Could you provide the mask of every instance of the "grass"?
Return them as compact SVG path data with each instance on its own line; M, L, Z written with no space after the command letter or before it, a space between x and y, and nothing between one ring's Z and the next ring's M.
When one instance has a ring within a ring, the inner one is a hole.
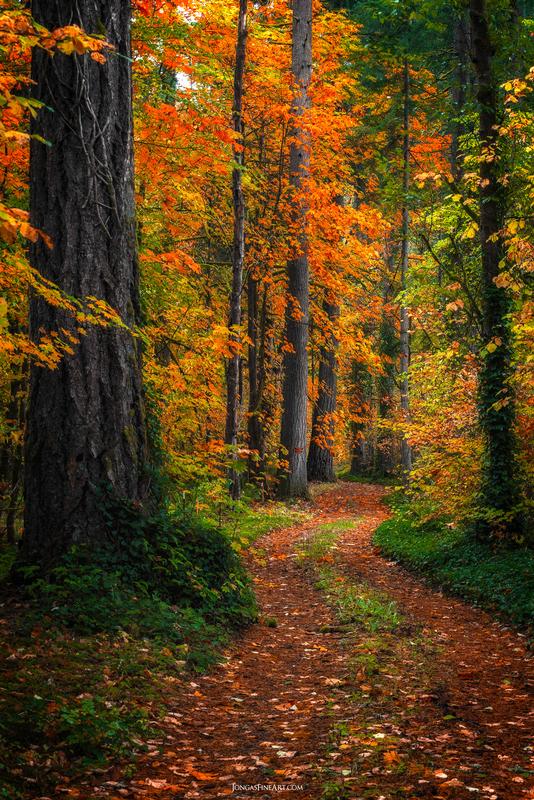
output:
M355 625L369 633L375 633L386 630L392 632L402 621L402 617L395 603L383 594L365 584L352 581L336 567L334 558L337 536L357 526L358 519L348 521L344 520L320 525L309 538L303 542L298 552L298 558L301 563L309 562L313 564L318 578L317 585L325 594L326 600L332 606L341 625Z
M399 483L399 478L394 476L387 477L379 474L355 474L350 471L350 466L340 469L337 476L340 480L353 483L376 484L386 486L397 486Z
M272 531L301 523L309 519L310 515L295 507L291 507L281 502L270 501L261 505L255 504L239 503L236 508L228 512L222 524L222 530L234 543L239 550L249 546L262 536Z
M381 524L375 533L374 542L383 552L442 588L485 608L505 615L517 624L531 629L534 624L534 550L527 548L505 549L494 549L489 545L475 540L460 529L436 525L418 525L401 513Z

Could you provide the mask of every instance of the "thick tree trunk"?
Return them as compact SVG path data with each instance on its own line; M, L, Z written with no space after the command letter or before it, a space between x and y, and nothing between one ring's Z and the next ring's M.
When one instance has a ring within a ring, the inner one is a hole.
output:
M242 311L241 304L243 285L243 272L245 252L245 201L242 183L242 172L244 161L243 149L234 146L233 150L234 168L232 172L233 218L232 288L230 301L229 324L236 350L229 359L227 366L227 396L225 441L232 449L232 460L237 461L237 446L238 442L241 375L241 357L239 351L239 335L234 329L241 324ZM233 117L233 128L239 139L239 145L243 140L243 122L242 115L244 75L246 55L247 27L247 10L248 0L240 0L234 78ZM239 474L234 467L230 469L230 486L232 499L239 499L241 489Z
M405 57L403 73L403 197L401 251L401 291L405 292L409 263L409 236L410 216L408 198L410 175L410 88L409 65ZM410 360L410 326L409 311L403 298L400 309L400 391L401 409L405 423L409 420L410 411L409 404L409 385L408 372ZM407 439L404 435L401 441L401 462L405 478L407 478L412 468L412 457L411 448Z
M494 283L506 254L500 232L504 223L506 197L504 187L500 179L502 170L499 148L497 127L499 122L497 84L492 67L492 48L488 20L488 12L485 0L470 0L470 14L473 63L478 80L477 97L479 112L479 133L481 146L479 204L483 296L482 319L485 344L491 346L483 357L479 378L479 418L484 440L480 501L479 534L509 537L519 533L521 525L517 509L519 476L515 454L515 439L514 435L515 407L509 380L512 371L510 332L507 316L510 309L507 291Z
M134 204L130 30L131 4L124 0L32 0L32 12L36 21L51 29L76 23L89 33L104 32L115 49L101 65L86 55L50 55L35 47L32 60L33 95L44 104L31 128L50 145L32 139L30 158L30 211L32 224L47 233L55 243L51 250L40 241L30 247L31 264L48 280L56 282L66 293L82 298L89 295L110 303L129 327L140 323ZM93 326L56 370L31 367L26 446L24 557L50 566L73 542L97 543L106 535L98 488L107 483L117 495L141 503L147 492L145 465L147 449L141 371L141 349L139 340L123 329ZM30 334L32 338L63 329L76 333L76 324L69 314L33 295L30 302Z
M336 354L338 342L334 332L320 349L320 356L318 380L318 395L313 410L311 439L308 453L307 470L308 480L312 481L332 482L336 481L333 452L337 387L337 361ZM323 307L327 318L333 329L336 325L339 315L339 305L331 302L325 297Z
M384 280L382 290L383 306L379 332L379 350L382 360L383 372L377 379L378 397L378 414L380 422L386 429L379 428L377 435L376 462L376 474L381 477L387 477L392 475L398 463L398 446L392 434L387 428L387 422L391 415L392 406L396 391L395 374L395 365L399 349L399 343L394 319L388 307L391 300L393 275L395 270L394 259L394 252L391 247L387 257L388 272Z
M290 184L294 193L292 217L294 244L294 252L287 264L288 290L286 318L286 345L284 352L283 403L281 433L281 444L288 463L288 468L282 479L280 488L282 496L307 496L306 442L307 436L307 413L309 294L308 237L308 215L307 184L310 168L310 137L302 124L302 117L310 103L308 90L310 85L312 68L312 0L292 0L292 71L294 83L294 97L292 107L292 124L290 152Z

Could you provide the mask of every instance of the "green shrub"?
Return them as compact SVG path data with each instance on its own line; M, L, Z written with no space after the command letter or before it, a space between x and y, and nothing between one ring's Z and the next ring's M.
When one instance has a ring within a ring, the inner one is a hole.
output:
M434 522L430 525L418 524L401 512L378 527L373 540L384 553L423 575L443 588L484 607L506 614L517 624L528 626L534 625L534 550L524 547L509 549L493 547L470 536L463 530Z

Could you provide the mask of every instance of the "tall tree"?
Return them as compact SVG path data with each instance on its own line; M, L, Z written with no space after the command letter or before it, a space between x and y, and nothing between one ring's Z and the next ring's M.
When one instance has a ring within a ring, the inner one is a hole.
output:
M113 49L102 63L86 55L56 53L53 57L36 46L32 59L33 95L44 105L33 123L30 162L30 212L32 224L52 237L52 249L39 240L30 247L31 264L45 279L53 281L66 293L82 298L90 295L111 305L130 329L140 323L134 201L130 30L131 8L128 0L32 0L34 20L50 29L76 24L89 33L105 34ZM141 342L129 329L92 327L55 370L31 367L26 447L24 555L46 567L54 562L74 542L96 543L106 535L98 488L110 484L117 495L140 503L148 493L145 467L147 448L141 372ZM30 299L30 334L33 340L57 330L76 334L76 320L35 295Z
M308 202L311 140L302 118L310 105L309 89L312 71L312 0L293 0L292 13L292 71L294 86L290 156L290 184L293 191L292 225L293 229L293 253L287 264L288 289L284 357L283 404L281 431L281 445L287 453L288 470L281 483L281 493L285 496L303 496L307 494L306 442L307 434L307 412L309 297L308 232Z
M245 252L245 201L242 182L242 173L244 162L243 139L243 119L242 115L244 74L246 57L247 23L247 12L248 0L240 0L238 18L238 24L234 78L233 109L233 126L236 136L236 141L233 147L234 167L232 171L233 222L232 286L230 302L229 325L235 345L235 349L227 363L227 396L225 442L233 449L232 456L234 463L237 458L236 450L238 441L241 373L241 358L239 350L239 334L235 331L241 323L242 311L243 272ZM239 474L234 467L230 471L231 494L234 500L240 497L240 483Z
M479 500L481 518L478 523L479 534L486 535L510 536L518 533L521 526L517 511L520 484L515 449L515 407L510 385L512 348L509 321L510 304L507 289L496 284L501 265L507 259L501 232L505 221L506 195L503 174L502 155L499 151L499 104L496 78L492 62L494 52L486 0L470 0L470 17L473 65L476 73L480 147L479 172L479 222L482 277L482 325L485 349L479 376L479 417L484 440L481 486Z
M401 290L405 292L409 265L409 239L410 217L409 203L410 173L410 77L408 60L405 56L403 64L403 195L402 218L401 251ZM410 326L409 311L403 296L400 308L400 395L401 409L406 422L409 418L409 381L408 372L410 360ZM401 463L406 478L412 467L412 454L409 442L404 435L401 442Z
M331 330L320 349L320 356L318 376L318 395L313 409L311 439L308 453L307 468L308 480L331 482L336 480L334 469L333 445L334 441L334 416L336 408L337 380L337 359L336 355L338 343L334 330ZM325 296L323 303L323 308L330 327L333 328L337 323L340 311L338 304Z

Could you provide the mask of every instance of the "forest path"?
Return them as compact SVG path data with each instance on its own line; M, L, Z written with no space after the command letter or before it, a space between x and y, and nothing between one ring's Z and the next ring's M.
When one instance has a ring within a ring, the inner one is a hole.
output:
M95 797L218 798L270 798L283 795L307 800L357 798L483 798L493 800L534 797L530 758L534 755L532 733L527 717L534 680L533 660L528 657L523 638L481 611L431 590L398 566L380 557L370 540L375 527L389 515L381 500L385 490L375 485L341 483L316 498L312 519L305 524L273 532L259 540L248 556L264 622L248 629L227 651L227 661L170 695L165 721L155 729L149 750L131 782L122 777L96 789ZM295 547L324 523L357 519L357 525L342 529L332 560L342 583L346 577L378 588L398 604L403 622L392 631L342 627L316 584L313 572L295 556ZM233 784L253 786L259 783L272 788L240 789Z

